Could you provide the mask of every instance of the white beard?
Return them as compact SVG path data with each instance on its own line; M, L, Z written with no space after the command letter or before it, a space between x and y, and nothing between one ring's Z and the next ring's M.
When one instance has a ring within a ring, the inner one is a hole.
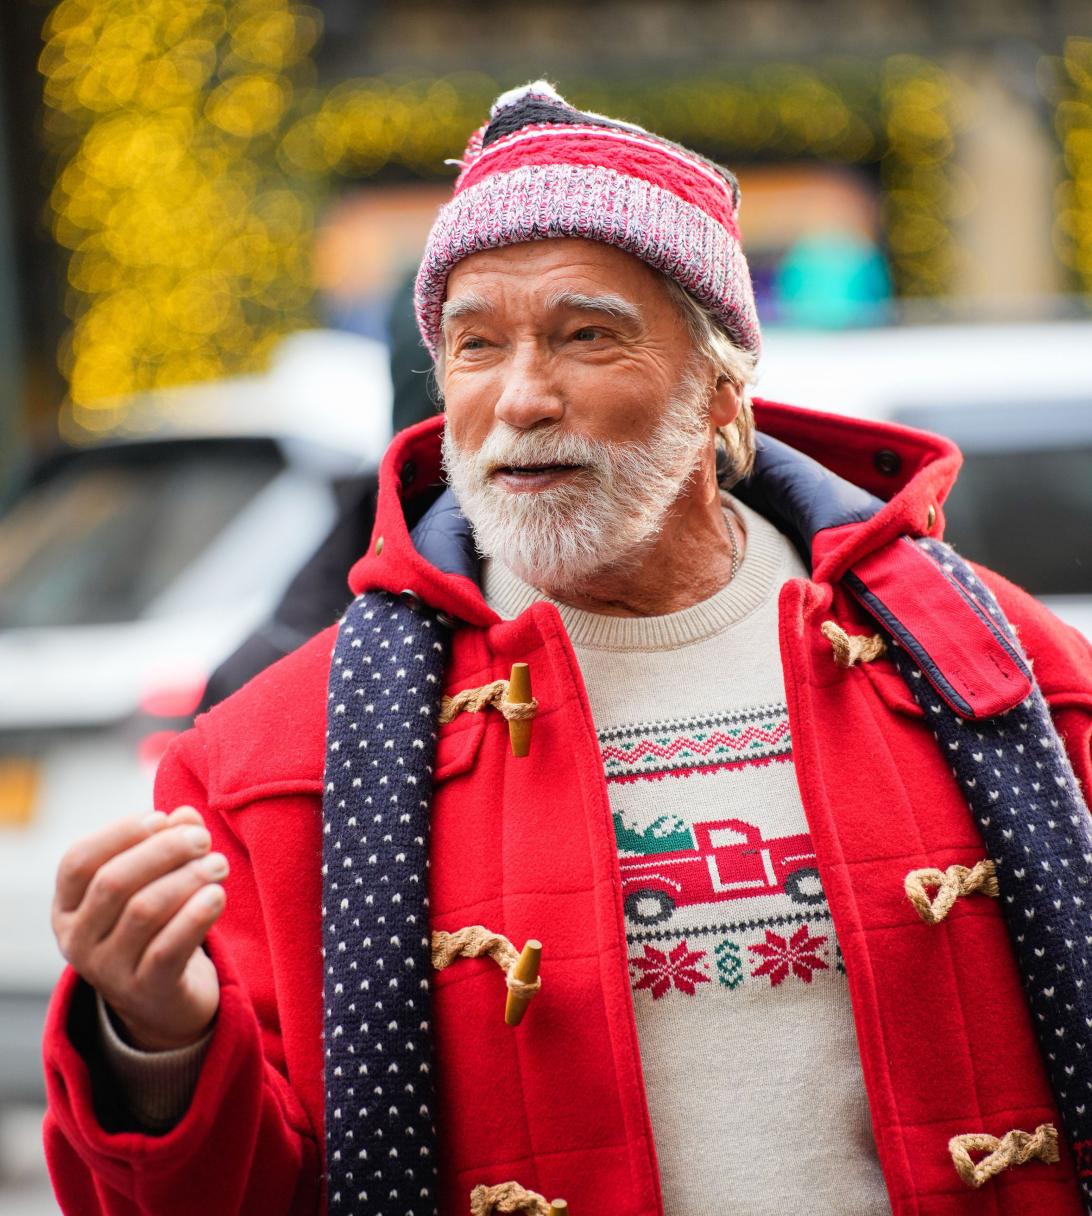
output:
M499 560L532 586L554 594L578 589L600 572L633 564L661 531L669 511L696 472L710 439L703 382L692 371L685 375L678 394L664 405L662 418L645 443L595 442L548 424L525 432L498 421L478 452L465 452L452 441L450 429L444 428L443 465L462 511L472 526L479 553ZM498 467L577 463L583 470L546 490L515 492L505 490L490 476Z

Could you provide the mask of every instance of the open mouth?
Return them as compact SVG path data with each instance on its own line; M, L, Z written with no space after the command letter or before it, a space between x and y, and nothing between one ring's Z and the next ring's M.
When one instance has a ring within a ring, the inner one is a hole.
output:
M584 466L573 464L535 464L533 465L508 465L498 466L492 471L496 474L501 474L506 476L531 478L535 477L562 474L579 470Z

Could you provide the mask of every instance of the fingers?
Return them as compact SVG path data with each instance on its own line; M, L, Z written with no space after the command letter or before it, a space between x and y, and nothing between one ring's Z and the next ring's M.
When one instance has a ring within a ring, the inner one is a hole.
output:
M177 826L166 826L144 840L117 854L101 865L89 884L73 920L72 935L76 949L90 950L110 934L129 901L158 879L205 855L210 848L211 838L206 828L185 821Z
M200 826L204 826L204 820L198 811L190 806L180 806L166 816L166 824L173 826L186 823L190 823Z
M63 955L90 985L99 991L138 1040L153 1050L196 1041L214 1016L220 997L215 967L199 946L224 907L224 893L218 884L229 870L224 856L209 853L211 839L200 814L192 807L179 807L171 813L122 820L82 840L67 852L59 868L52 923Z
M193 895L209 884L219 882L228 875L227 859L221 853L213 853L188 863L141 887L126 902L113 929L96 947L95 954L109 960L109 970L130 973L136 970L142 956L152 939L163 930Z
M203 819L195 807L183 806L176 809L168 815L159 811L140 817L130 817L119 820L78 841L67 850L59 864L55 894L55 911L68 912L78 907L92 879L103 864L118 853L140 842L169 825L174 826L185 823L203 826Z
M55 903L60 912L73 911L80 903L92 879L103 864L118 853L146 839L166 824L168 817L159 811L141 818L133 817L120 820L82 839L68 849L62 858L58 869Z
M188 899L181 908L147 946L134 973L137 983L153 988L168 984L179 977L225 907L225 892L219 885L206 885Z

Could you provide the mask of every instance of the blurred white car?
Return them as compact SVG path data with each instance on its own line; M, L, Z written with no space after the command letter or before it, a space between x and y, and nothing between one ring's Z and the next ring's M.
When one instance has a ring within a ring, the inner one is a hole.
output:
M119 815L150 810L154 767L172 736L187 726L212 670L269 616L288 582L324 538L337 516L336 484L376 465L390 433L390 388L386 347L365 339L313 331L288 340L269 375L175 390L141 402L126 416L129 434L61 452L37 466L0 517L0 1101L36 1097L41 1089L38 1043L45 1002L62 965L50 930L49 909L57 860L68 844Z
M984 563L1039 597L1061 618L1092 639L1092 357L1092 322L1073 321L1015 325L973 324L839 332L767 331L758 394L770 398L859 417L890 420L947 435L961 447L965 463L945 508L947 538L965 557Z

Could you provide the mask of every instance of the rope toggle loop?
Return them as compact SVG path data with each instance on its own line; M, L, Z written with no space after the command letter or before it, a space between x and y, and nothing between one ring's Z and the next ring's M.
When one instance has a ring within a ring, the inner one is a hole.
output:
M508 680L499 679L478 688L461 690L453 696L442 697L439 724L446 725L462 712L475 713L490 707L497 709L508 722L511 747L514 757L525 757L529 754L531 738L531 723L538 710L538 701L531 695L530 673L527 663L514 663Z
M951 865L944 871L934 868L924 868L908 872L904 882L905 892L923 921L932 925L943 921L959 896L980 892L992 898L1000 897L995 865L992 860L982 859L971 868L961 865ZM931 900L927 892L928 887L939 888Z
M1039 1124L1034 1133L1016 1129L1009 1131L1000 1139L984 1133L957 1135L949 1141L949 1150L956 1169L963 1182L974 1188L980 1187L991 1178L1012 1165L1021 1165L1034 1158L1050 1164L1059 1162L1058 1133L1052 1123ZM970 1157L971 1152L988 1152L987 1156L975 1164Z
M442 930L433 930L431 936L431 959L434 970L443 970L458 958L489 956L505 971L507 991L505 1019L507 1025L515 1026L519 1024L531 999L542 988L539 970L542 947L540 942L530 938L520 953L505 935L492 932L483 925L469 925L452 933Z
M538 1193L524 1189L516 1182L507 1182L493 1186L477 1185L471 1193L471 1216L493 1216L497 1214L527 1214L531 1216L568 1216L568 1205L563 1199L556 1199L551 1203Z
M860 662L867 663L879 658L887 652L886 644L881 634L867 635L850 635L831 619L821 624L820 629L822 634L832 645L834 661L841 667L849 668Z
M528 703L519 703L508 700L510 681L499 679L481 687L462 690L453 696L443 696L441 704L440 725L448 724L461 712L479 712L486 708L496 708L509 721L515 720L519 721L532 719L538 711L538 701L533 699Z

